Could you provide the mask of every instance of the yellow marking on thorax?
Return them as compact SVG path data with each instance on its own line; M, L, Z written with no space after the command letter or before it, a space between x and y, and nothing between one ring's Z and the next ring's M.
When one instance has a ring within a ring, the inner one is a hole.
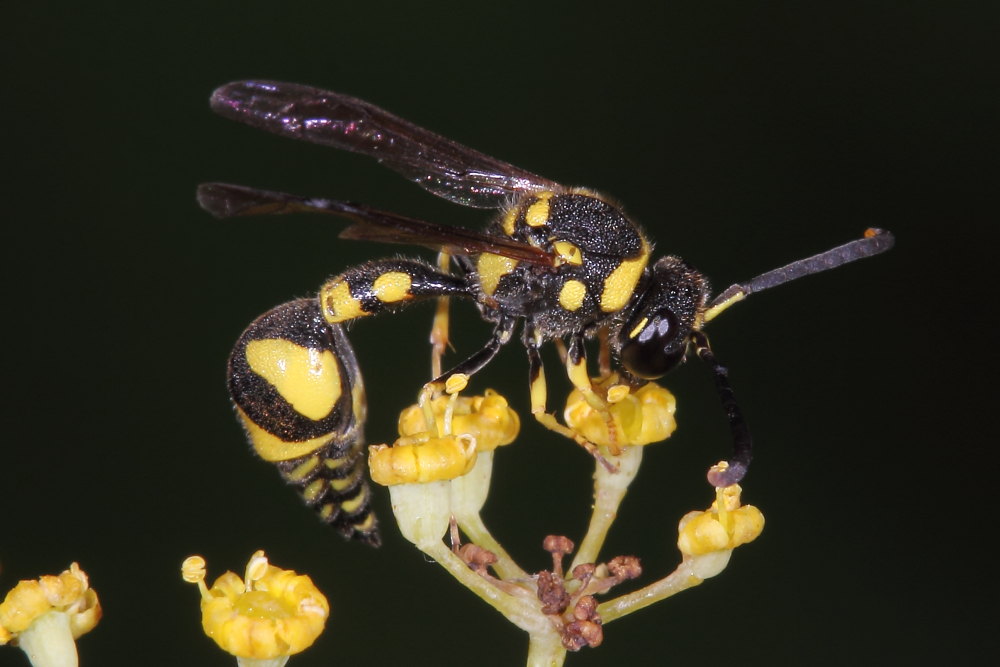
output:
M528 207L525 216L526 224L532 227L540 227L547 223L549 215L549 200L554 196L554 192L544 192L537 195L536 201Z
M559 297L559 303L565 309L572 312L578 310L581 306L586 295L586 287L581 281L575 280L567 280L563 285Z
M501 228L507 236L513 236L515 229L516 220L519 209L514 207L505 212L501 222Z
M351 295L350 288L346 281L334 279L323 286L320 293L320 301L324 317L331 325L371 314L363 309L361 302Z
M479 256L477 263L477 271L479 280L483 290L488 296L492 296L496 290L501 278L514 270L518 264L518 260L490 253L484 253Z
M255 452L264 460L274 462L294 459L310 454L327 443L330 439L330 435L323 435L309 440L288 442L268 432L253 422L241 409L237 408L238 415L246 430Z
M393 303L407 298L411 298L410 289L412 282L411 276L404 272L387 272L375 279L373 283L373 291L376 298L385 303Z
M333 409L341 394L341 380L337 361L331 351L304 347L284 339L263 339L250 341L247 345L245 353L247 362L251 370L272 385L282 397L299 413L315 421L326 417Z
M603 312L613 312L619 310L627 304L633 295L635 287L645 268L648 261L650 252L648 244L644 240L640 255L632 259L625 260L604 280L604 290L600 298L600 304Z
M583 265L583 258L582 253L578 247L567 241L556 241L553 246L558 256L557 260L562 263L568 264Z

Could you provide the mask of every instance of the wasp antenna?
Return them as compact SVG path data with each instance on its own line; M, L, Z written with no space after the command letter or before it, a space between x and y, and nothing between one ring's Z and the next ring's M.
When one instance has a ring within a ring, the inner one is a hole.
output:
M889 231L871 228L865 231L864 237L810 257L793 262L783 267L765 273L750 280L744 287L747 295L780 285L805 276L821 272L864 258L876 255L891 249L894 244L894 237Z
M723 488L740 482L748 470L752 457L752 437L738 404L728 377L728 369L719 363L711 349L706 335L702 332L696 332L691 336L698 357L711 367L721 401L728 418L733 439L733 453L725 466L714 466L708 474L709 483L718 488Z
M708 322L730 306L754 293L783 284L802 277L832 269L857 260L883 253L894 246L894 237L891 232L876 228L868 228L863 237L810 257L793 262L785 266L764 273L744 283L738 283L731 286L714 298L705 311L704 320Z

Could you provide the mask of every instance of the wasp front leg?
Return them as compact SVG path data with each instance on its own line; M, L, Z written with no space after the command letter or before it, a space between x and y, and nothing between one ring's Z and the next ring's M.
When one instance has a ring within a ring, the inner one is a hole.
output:
M536 420L548 429L575 441L611 472L616 468L601 455L598 447L571 428L559 422L554 415L547 411L547 383L539 349L542 342L541 336L533 327L527 326L524 335L524 342L528 353L529 367L529 383L531 410ZM573 353L567 354L567 368L580 366L571 361ZM586 378L586 361L584 356L582 360L583 374ZM593 393L588 376L587 378L586 389ZM575 373L570 373L572 381ZM596 394L594 398L600 401ZM580 376L576 371L576 377Z
M581 333L573 335L570 340L570 344L565 361L567 375L574 388L578 390L590 406L596 410L607 424L608 440L607 446L612 455L619 455L621 451L618 440L618 429L613 416L608 407L608 402L594 391L588 368L584 337Z

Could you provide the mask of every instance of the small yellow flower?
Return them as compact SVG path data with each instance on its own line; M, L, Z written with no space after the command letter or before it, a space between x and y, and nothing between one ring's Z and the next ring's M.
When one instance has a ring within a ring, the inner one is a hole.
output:
M487 389L484 396L457 397L453 402L452 397L443 395L430 401L438 433L468 434L476 438L476 449L480 452L489 451L512 442L518 434L520 423L517 414L509 408L507 400L495 391ZM423 409L418 405L412 405L402 411L399 420L399 432L401 436L411 436L428 430ZM446 423L450 403L452 408L450 428Z
M400 438L392 445L372 445L369 449L369 464L372 480L382 485L419 484L454 479L468 473L476 463L478 453L491 451L514 440L519 430L519 417L508 406L506 399L492 390L487 390L484 396L459 397L457 392L464 388L467 377L459 375L449 379L448 394L431 398L430 393L426 387L419 403L402 410L399 420Z
M740 505L741 488L738 484L717 490L717 499L708 510L689 513L682 518L679 525L678 549L686 556L699 556L713 552L733 549L738 546L753 541L761 534L764 524L764 518L760 510L751 505Z
M607 378L594 380L596 389L605 393L608 403L607 407L614 420L617 436L616 446L643 445L664 440L672 434L676 427L674 415L676 408L676 399L668 390L652 382L646 384L633 393L626 385L617 384L618 376L612 375ZM611 445L608 430L608 423L599 410L595 409L578 390L573 389L567 401L564 417L568 426L594 444L607 447Z
M382 445L372 445L369 449L369 464L372 481L385 486L404 484L421 484L436 481L453 479L469 472L475 463L477 456L476 439L466 434L435 437L425 432L416 435L401 437L392 446Z
M77 657L74 640L93 629L101 618L102 612L96 592L89 587L88 576L73 562L69 568L58 575L45 575L36 580L21 580L6 596L0 607L0 645L8 643L19 645L28 655L34 665L77 665Z
M182 565L182 576L188 582L197 583L201 592L202 625L205 633L227 652L238 657L259 660L271 660L298 653L311 646L322 631L329 614L329 602L307 576L270 565L263 551L257 551L248 563L243 581L233 572L227 572L218 578L210 590L205 583L205 560L199 556L188 557Z

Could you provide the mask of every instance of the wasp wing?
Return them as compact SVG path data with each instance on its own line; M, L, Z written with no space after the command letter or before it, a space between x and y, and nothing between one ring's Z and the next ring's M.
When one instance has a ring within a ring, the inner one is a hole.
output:
M333 215L349 219L353 223L339 234L340 238L422 246L455 254L491 253L542 266L553 266L555 259L553 255L537 247L505 237L486 234L459 227L434 224L359 204L327 199L311 198L223 183L209 183L198 186L197 199L201 207L218 218L307 212Z
M299 84L259 81L241 81L228 84L215 90L211 98L211 108L222 116L280 135L370 156L436 195L462 205L480 208L504 208L513 198L528 193L563 189L558 184L457 143L402 119L360 99Z

